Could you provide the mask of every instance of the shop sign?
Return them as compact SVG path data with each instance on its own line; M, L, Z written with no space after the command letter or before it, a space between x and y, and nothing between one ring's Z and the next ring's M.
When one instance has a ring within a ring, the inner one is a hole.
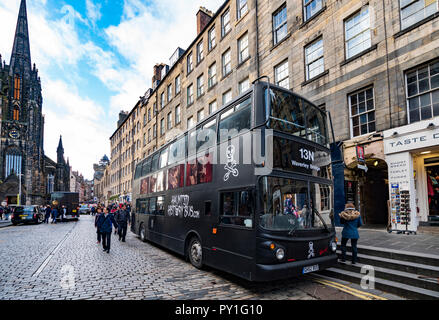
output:
M364 146L361 146L357 145L356 148L357 159L359 163L365 163L365 157Z
M421 132L419 132L401 137L386 139L384 145L386 155L387 154L423 148L435 146L439 145L439 129L428 129Z
M365 170L363 171L368 172L368 168L366 164L362 165L363 164L359 164L356 166L360 169Z

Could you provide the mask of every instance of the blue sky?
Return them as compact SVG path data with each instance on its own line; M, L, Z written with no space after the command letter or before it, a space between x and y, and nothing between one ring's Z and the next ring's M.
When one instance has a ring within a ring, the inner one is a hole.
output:
M157 62L169 63L169 58L178 46L186 49L196 35L196 13L201 5L215 12L225 0L27 0L27 4L32 62L36 64L42 81L43 93L43 113L45 117L45 154L56 160L56 149L60 135L62 135L65 152L74 170L83 173L86 178L91 179L93 175L93 163L97 163L104 154L110 155L109 137L115 131L118 114L120 110L128 111L132 109L140 96L151 86L152 68ZM0 1L0 53L9 65L20 0Z

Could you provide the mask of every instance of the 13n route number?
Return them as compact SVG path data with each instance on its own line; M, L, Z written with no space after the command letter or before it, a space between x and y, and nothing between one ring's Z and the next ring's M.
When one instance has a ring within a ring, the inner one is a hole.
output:
M305 160L314 161L314 152L307 149L302 148L299 150L301 155L301 159Z

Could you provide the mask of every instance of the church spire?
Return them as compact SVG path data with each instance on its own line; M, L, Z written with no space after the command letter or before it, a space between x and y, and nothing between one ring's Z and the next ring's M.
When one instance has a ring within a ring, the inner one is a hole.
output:
M62 142L62 137L60 134L59 144L57 150L57 162L60 163L64 163L64 150Z
M11 57L10 68L10 75L19 74L26 76L30 75L31 67L31 60L29 39L28 26L27 12L26 7L26 0L21 0L14 41Z

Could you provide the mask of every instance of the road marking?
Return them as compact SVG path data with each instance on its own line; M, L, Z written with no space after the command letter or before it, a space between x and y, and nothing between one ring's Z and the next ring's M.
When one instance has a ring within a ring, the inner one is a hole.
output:
M71 234L78 223L79 222L75 222L74 226L72 228L64 237L58 244L55 248L43 262L37 270L32 276L33 277L37 277L44 269L53 257L59 250L65 241L66 241L70 234Z
M365 300L388 300L386 298L369 293L364 291L358 290L340 283L321 278L317 278L315 275L309 277L314 281L324 285L330 286L337 289L345 292Z

